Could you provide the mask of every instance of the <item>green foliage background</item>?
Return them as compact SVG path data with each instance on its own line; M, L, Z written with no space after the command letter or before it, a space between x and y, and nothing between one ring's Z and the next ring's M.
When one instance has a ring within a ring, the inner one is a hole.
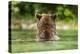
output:
M43 3L39 3L25 2L19 2L13 1L8 3L10 4L8 5L11 5L11 9L12 13L10 14L12 14L12 18L16 18L17 20L17 18L24 19L30 19L30 20L34 18L35 18L35 14L38 13L36 14L45 13L57 14L57 21L64 21L65 22L77 24L78 19L77 21L78 17L77 14L78 16L78 6L77 5L73 5L61 4L51 4Z

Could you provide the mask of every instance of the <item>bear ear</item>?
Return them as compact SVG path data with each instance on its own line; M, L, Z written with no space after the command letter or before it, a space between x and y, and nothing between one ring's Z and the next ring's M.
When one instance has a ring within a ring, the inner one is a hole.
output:
M39 14L37 14L36 17L40 20L42 16Z
M57 16L58 15L54 14L50 16L52 17L51 18L54 20L55 20Z

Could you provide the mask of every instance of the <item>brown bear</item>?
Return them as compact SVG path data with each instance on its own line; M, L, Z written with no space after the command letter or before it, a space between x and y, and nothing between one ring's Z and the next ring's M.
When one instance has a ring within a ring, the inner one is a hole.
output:
M40 41L51 41L59 39L57 35L56 37L56 22L55 24L56 19L56 15L54 14L55 15L47 14L37 14L36 16L38 19L38 21L37 25L38 31L37 40Z

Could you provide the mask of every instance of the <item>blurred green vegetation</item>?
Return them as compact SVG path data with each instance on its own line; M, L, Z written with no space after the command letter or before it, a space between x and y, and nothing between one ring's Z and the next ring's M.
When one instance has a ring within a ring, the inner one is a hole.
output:
M11 12L11 18L14 19L14 18L17 19L23 19L30 20L28 19L33 20L33 19L36 20L35 18L35 14L48 13L53 14L57 14L57 19L55 20L60 21L64 21L64 23L68 23L66 22L71 23L75 23L73 24L77 25L78 18L77 14L78 16L78 6L77 5L73 5L61 4L54 4L44 3L40 3L26 2L13 1L8 3L10 4L8 5L11 5L11 10L10 8Z

